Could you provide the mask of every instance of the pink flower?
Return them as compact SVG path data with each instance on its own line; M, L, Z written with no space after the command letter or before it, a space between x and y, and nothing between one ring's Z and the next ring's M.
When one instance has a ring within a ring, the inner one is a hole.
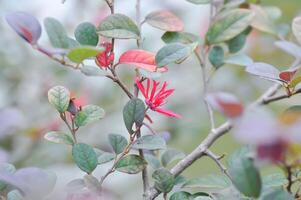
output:
M174 89L167 89L167 83L168 82L164 81L163 85L160 89L159 87L160 83L154 80L146 79L146 89L145 87L142 83L139 78L136 78L136 84L139 89L145 98L145 102L150 109L156 112L160 113L169 117L181 118L181 116L169 110L160 108L160 107L166 103L166 101L167 97L171 95L174 91Z

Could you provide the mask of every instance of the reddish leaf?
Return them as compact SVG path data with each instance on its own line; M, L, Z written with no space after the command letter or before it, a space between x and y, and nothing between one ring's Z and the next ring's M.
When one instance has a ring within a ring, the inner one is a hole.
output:
M206 98L209 104L215 109L222 113L228 117L233 118L235 118L241 115L243 111L243 106L237 98L229 93L219 92L220 93L215 93L209 94Z
M23 12L14 12L6 15L6 20L13 30L16 31L18 35L31 44L36 44L41 35L41 28L40 24L36 18L31 15L28 14Z
M151 13L146 16L146 22L152 26L159 29L172 32L178 32L183 31L184 27L183 22L176 16L172 13L168 11L156 11Z
M155 58L155 54L152 53L147 51L141 50L129 50L121 55L119 60L119 64L126 64L133 65L139 68L145 69L145 70L153 72L157 71L161 72L165 72L168 70L167 67L158 68L156 65Z
M260 159L266 159L270 160L274 162L280 162L284 160L285 152L286 152L287 144L281 140L276 142L275 143L262 145L258 145L256 149L257 153L257 157Z
M280 79L286 82L290 82L293 78L297 71L297 69L290 69L292 70L288 70L280 72L279 77Z

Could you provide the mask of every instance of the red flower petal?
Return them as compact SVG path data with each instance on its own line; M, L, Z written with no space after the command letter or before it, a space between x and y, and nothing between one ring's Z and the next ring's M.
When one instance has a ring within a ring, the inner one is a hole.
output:
M178 114L177 114L172 111L165 109L159 108L157 108L153 111L155 111L169 117L174 117L180 119L182 118L182 116Z

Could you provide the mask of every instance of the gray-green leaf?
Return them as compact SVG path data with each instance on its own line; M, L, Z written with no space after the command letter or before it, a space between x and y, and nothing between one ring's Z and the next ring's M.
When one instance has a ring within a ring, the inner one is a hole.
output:
M86 59L95 57L95 56L103 51L103 49L102 48L98 48L86 46L81 46L83 47L77 47L70 49L70 50L67 55L67 56L72 62L79 63L83 62Z
M108 138L109 140L109 142L115 153L118 154L122 153L123 151L126 147L128 143L126 138L124 136L116 134L109 134Z
M74 143L73 139L67 134L63 132L52 131L47 133L44 136L45 139L51 142L62 144L73 145Z
M186 32L167 32L163 34L161 38L165 43L182 43L187 44L195 42L197 42L201 44L202 42L201 38L193 34Z
M99 149L94 149L95 153L97 154L98 160L98 164L103 164L111 161L115 158L115 154L103 151Z
M163 153L161 157L161 161L163 166L166 166L172 162L176 160L177 160L181 159L185 157L185 154L182 152L178 150L174 149L169 149L167 150Z
M212 0L185 0L187 1L194 4L207 4L211 3Z
M162 48L158 51L155 58L156 60L157 66L160 67L166 66L168 64L176 62L180 62L186 59L194 50L197 47L198 43L193 43L189 45L188 44L176 43L170 43L172 44L168 44Z
M154 178L155 184L155 188L164 193L170 192L174 186L175 180L174 176L168 170L164 168L160 168L160 169L155 170L152 175L153 180Z
M117 163L115 169L118 171L130 174L134 174L138 173L143 170L146 166L147 164L145 160L140 157L141 156L131 154L124 157Z
M50 103L51 104L61 113L65 112L67 109L69 105L70 99L70 92L65 87L61 86L56 86L52 88L48 91L48 99Z
M138 28L136 24L127 16L122 14L113 14L104 19L101 23L98 28L98 33L103 36L105 37L123 39L137 39L140 37L140 33Z
M62 24L57 20L49 17L44 20L44 25L48 36L51 43L53 47L66 49L74 47L74 41L70 41L74 39L72 39L68 37L66 32Z
M224 16L220 16L217 21L215 21L209 29L206 35L206 39L207 43L212 44L223 42L229 40L233 38L243 31L249 26L252 21L254 14L250 11L246 9L234 9L230 11L222 14Z
M0 163L0 174L2 173L6 173L13 174L16 170L14 166L14 165L7 163ZM8 185L4 182L0 181L0 192L6 188L7 186Z
M96 168L98 163L97 156L93 148L90 146L86 144L82 143L78 143L74 145L72 149L72 155L75 162L79 168L89 174Z
M262 185L261 178L261 177L258 170L255 166L252 159L248 157L248 152L250 151L246 148L244 148L237 151L230 157L228 170L230 175L232 179L232 181L235 186L240 192L249 197L255 197L255 198L259 197L261 190Z
M166 144L165 140L161 137L157 135L145 135L147 136L143 136L137 139L133 145L133 148L139 149L152 150L164 149L166 148Z
M125 125L128 131L132 134L133 132L132 128L134 124L134 122L137 126L141 126L144 119L145 113L145 107L144 103L141 99L137 98L132 98L125 106L123 110L123 117Z
M14 190L10 191L7 195L7 200L24 200L24 198L21 193L17 190Z
M99 106L93 105L87 105L83 107L82 106L82 110L76 113L74 120L76 125L79 127L79 126L83 126L89 123L91 123L97 121L105 116L105 111L101 108Z
M217 69L223 65L224 63L224 51L222 47L220 46L213 46L215 47L211 48L209 53L208 58L211 64L212 64L215 69Z
M88 22L84 22L80 24L79 24L76 29L74 34L77 41L82 45L87 45L96 46L98 43L99 38L97 33L96 31L96 27L92 24Z

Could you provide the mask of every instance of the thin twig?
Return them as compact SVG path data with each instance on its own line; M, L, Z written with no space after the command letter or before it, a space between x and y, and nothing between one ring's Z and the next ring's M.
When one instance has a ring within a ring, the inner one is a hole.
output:
M77 143L76 133L76 129L74 127L74 122L72 119L72 127L67 120L65 113L60 113L60 116L61 118L64 122L68 128L72 136L75 143Z
M224 155L220 156L215 155L213 152L208 149L205 152L205 154L213 160L218 166L221 169L222 173L223 173L229 177L231 180L231 177L228 172L226 167L224 166L220 160L224 157Z

